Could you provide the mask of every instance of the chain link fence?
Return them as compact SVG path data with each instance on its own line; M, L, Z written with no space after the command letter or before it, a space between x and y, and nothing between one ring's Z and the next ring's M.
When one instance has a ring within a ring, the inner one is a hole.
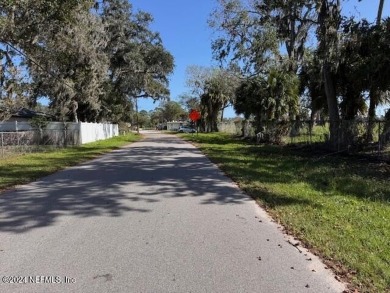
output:
M237 121L235 122L224 122L219 124L220 131L244 137L251 138L258 143L266 143L296 145L309 145L314 148L323 148L330 140L330 121L265 121L255 128L253 121ZM390 121L387 120L370 122L363 120L355 120L351 121L343 120L336 124L336 134L335 145L336 151L341 152L356 153L378 157L386 160L390 160ZM256 128L260 130L256 132Z
M30 121L10 121L6 122L0 122L0 156L4 158L11 155L24 153L44 151L50 149L79 145L100 140L104 140L119 135L119 128L117 124L108 123L66 122L50 122L40 126L36 126Z
M12 155L43 151L56 148L62 148L68 146L79 144L79 130L75 129L70 130L66 129L61 129L41 130L37 129L22 131L14 131L0 132L0 153L2 158Z

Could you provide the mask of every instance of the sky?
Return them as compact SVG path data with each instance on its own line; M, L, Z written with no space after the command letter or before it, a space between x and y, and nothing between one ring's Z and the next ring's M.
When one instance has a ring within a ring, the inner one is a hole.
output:
M175 67L174 72L170 77L170 84L171 100L177 100L180 95L190 91L186 86L186 67L192 65L197 65L209 67L217 64L212 58L211 44L213 37L213 31L208 27L207 22L211 13L216 6L216 0L128 0L133 6L134 11L140 10L148 12L152 14L154 18L154 22L151 26L152 30L159 32L162 38L165 48L174 56L175 62ZM342 15L353 15L358 19L365 18L371 21L375 21L379 2L379 0L342 0ZM141 99L139 102L139 110L152 110L159 105L159 102L153 103L152 99ZM390 1L386 0L383 11L383 18L388 17L390 13ZM234 110L230 108L225 113L225 117L235 117Z

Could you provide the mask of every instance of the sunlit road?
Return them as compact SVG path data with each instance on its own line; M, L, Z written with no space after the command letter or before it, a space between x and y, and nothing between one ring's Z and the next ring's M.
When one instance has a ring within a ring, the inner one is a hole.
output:
M92 161L57 173L0 195L0 292L163 292L342 292L344 288L317 259L306 251L290 244L280 230L252 200L242 192L193 146L173 136L145 132L145 139Z

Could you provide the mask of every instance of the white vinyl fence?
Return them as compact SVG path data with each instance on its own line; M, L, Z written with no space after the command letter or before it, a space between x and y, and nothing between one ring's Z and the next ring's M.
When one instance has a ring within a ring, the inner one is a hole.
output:
M100 140L103 140L114 137L119 135L119 129L117 124L90 123L79 123L79 127L80 143L83 144Z

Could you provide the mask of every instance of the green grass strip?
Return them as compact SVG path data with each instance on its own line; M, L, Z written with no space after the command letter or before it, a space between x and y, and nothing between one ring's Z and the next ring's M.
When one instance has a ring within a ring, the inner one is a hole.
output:
M298 151L283 147L254 145L233 138L225 134L181 135L196 143L210 159L216 163L245 191L253 197L292 234L299 238L306 246L319 255L340 275L350 281L354 288L359 288L359 292L390 292L390 165L360 160L354 158L331 156L318 157L309 152Z
M3 190L12 186L19 184L27 183L35 180L40 177L53 173L57 171L97 157L103 154L119 148L130 143L137 141L141 138L139 135L129 134L124 136L120 136L109 139L86 144L76 147L71 147L40 152L9 157L0 159L0 190Z

